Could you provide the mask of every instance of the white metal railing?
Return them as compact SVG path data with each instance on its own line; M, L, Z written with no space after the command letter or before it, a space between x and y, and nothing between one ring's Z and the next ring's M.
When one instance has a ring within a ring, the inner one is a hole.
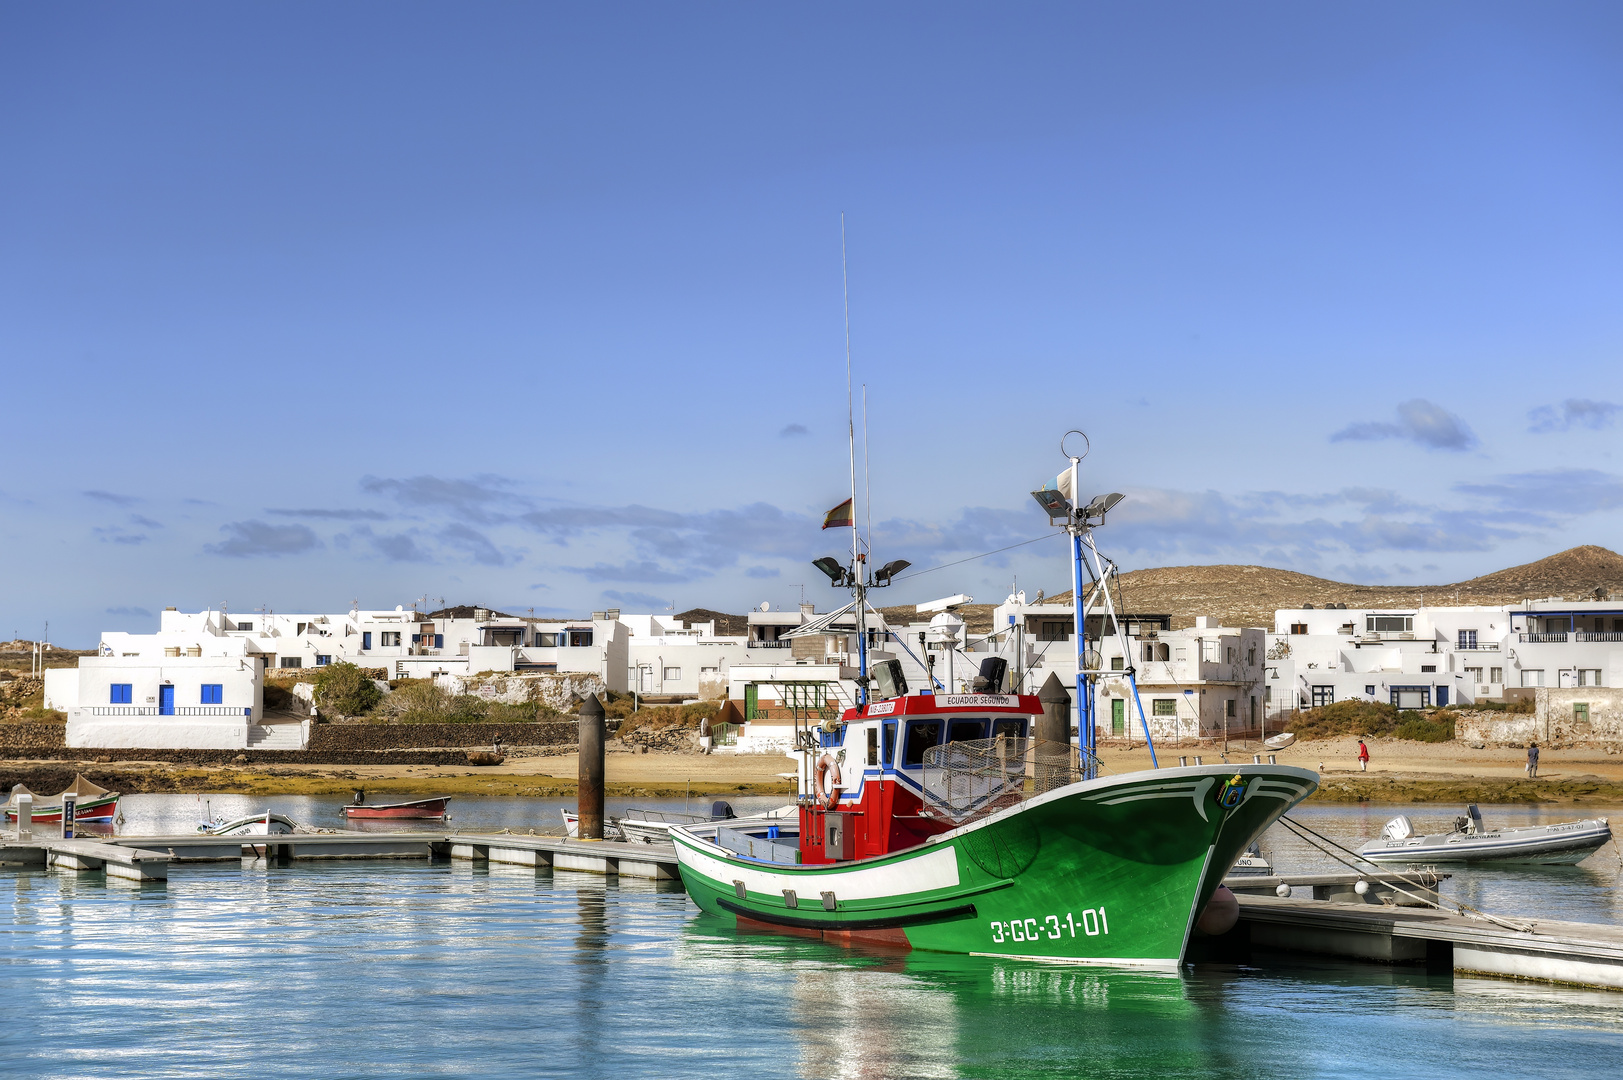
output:
M1623 632L1585 631L1577 631L1576 640L1582 642L1623 642Z
M94 716L158 716L163 715L186 716L215 716L252 717L251 707L217 706L177 706L165 713L156 705L144 706L101 706L89 707L79 710Z
M792 647L792 642L788 641L752 641L747 642L747 648L776 649L786 649Z
M1568 634L1564 632L1553 632L1531 633L1525 632L1518 635L1519 639L1522 643L1564 643L1568 641Z

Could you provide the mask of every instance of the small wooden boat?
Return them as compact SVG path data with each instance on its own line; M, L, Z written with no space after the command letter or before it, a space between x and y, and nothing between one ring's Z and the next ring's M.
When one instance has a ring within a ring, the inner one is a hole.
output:
M449 797L435 797L411 801L387 804L366 804L360 801L343 807L341 812L350 819L431 820L446 820Z
M288 817L267 810L261 813L228 821L223 819L199 824L198 831L207 835L226 836L245 836L288 835L296 831L296 823Z
M1468 805L1467 814L1456 818L1454 832L1417 836L1409 819L1401 815L1390 820L1383 828L1381 836L1365 845L1358 854L1372 862L1434 865L1485 862L1557 865L1578 863L1612 839L1607 818L1600 818L1521 828L1487 830L1476 803Z
M1263 746L1270 751L1278 751L1293 745L1296 740L1296 734L1287 732L1264 740Z
M88 781L81 775L76 774L75 783L57 796L54 804L34 805L30 818L34 822L61 822L63 812L62 797L71 794L76 798L74 821L111 821L117 816L120 793L111 792ZM13 821L17 819L16 796L22 794L34 795L23 784L13 787L11 799L5 810L6 821Z

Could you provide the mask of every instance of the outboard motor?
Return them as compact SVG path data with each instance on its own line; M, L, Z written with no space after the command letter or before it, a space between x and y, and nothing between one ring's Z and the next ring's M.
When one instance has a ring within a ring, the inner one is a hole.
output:
M982 660L978 676L972 681L972 688L976 693L1001 694L1008 666L1007 660L1000 657L989 657Z
M718 800L713 803L711 814L711 820L716 821L732 819L736 817L735 813L729 802L722 800Z
M364 790L360 789L356 789L353 794L353 805L363 805L365 796Z
M1391 840L1399 840L1406 839L1414 835L1414 830L1410 818L1400 815L1388 821L1382 830L1381 837Z

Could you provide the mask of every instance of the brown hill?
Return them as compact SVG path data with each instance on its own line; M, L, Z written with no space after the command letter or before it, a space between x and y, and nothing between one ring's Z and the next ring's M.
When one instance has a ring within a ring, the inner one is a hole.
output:
M1374 586L1343 583L1286 570L1237 565L1163 567L1132 571L1121 574L1122 604L1129 612L1172 614L1174 627L1191 625L1194 615L1217 615L1225 624L1272 627L1274 609L1343 602L1350 607L1417 607L1424 604L1515 604L1525 599L1561 596L1572 599L1623 591L1623 556L1601 547L1586 544L1537 561L1453 584L1418 586ZM1047 602L1069 603L1069 589Z
M714 633L720 636L746 636L748 632L747 615L734 615L703 608L693 608L674 616L685 627L691 628L694 623L714 622Z

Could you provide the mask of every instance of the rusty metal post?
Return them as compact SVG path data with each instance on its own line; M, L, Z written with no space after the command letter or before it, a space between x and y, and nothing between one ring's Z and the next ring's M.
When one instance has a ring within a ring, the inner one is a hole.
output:
M578 833L580 838L602 840L604 833L605 746L606 740L605 712L601 702L596 695L589 695L579 710L578 799Z
M1071 696L1065 685L1054 672L1050 673L1037 695L1043 707L1043 716L1037 723L1035 736L1039 741L1070 744L1070 718Z

